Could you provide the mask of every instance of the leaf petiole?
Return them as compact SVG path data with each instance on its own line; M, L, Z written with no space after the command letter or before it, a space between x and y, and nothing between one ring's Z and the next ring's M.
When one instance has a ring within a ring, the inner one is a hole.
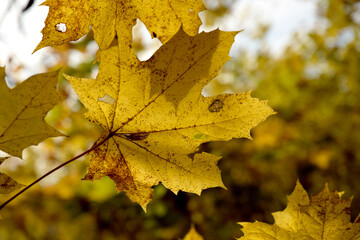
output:
M1 205L0 206L0 210L3 208L15 199L20 195L37 183L59 169L72 162L78 159L96 149L99 147L111 138L115 133L116 132L110 132L103 140L94 145L89 149L71 159L65 162L54 168L45 174L35 180L9 199Z

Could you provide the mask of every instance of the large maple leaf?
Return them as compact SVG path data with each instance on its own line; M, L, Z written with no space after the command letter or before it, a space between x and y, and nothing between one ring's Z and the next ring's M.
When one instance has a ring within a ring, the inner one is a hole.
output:
M149 61L140 63L131 47L127 45L122 47L115 41L109 49L97 52L100 63L99 73L97 79L83 79L67 77L80 99L87 109L86 118L99 124L106 130L103 137L96 144L103 143L107 138L111 138L94 151L85 179L94 180L107 175L114 180L119 191L125 191L129 198L138 203L144 208L151 199L153 191L151 187L161 182L175 193L181 190L199 194L205 188L223 186L217 164L219 157L206 153L196 153L200 144L209 141L229 140L234 137L250 137L250 129L273 113L266 103L250 97L249 93L220 95L215 97L202 97L201 90L217 73L220 68L229 58L228 53L236 33L215 31L210 33L203 33L191 38L180 29L173 39L161 47Z
M60 100L60 96L57 94L56 87L58 79L58 72L53 72L35 75L26 80L12 89L9 89L5 81L5 68L0 68L0 150L4 151L13 156L20 157L23 149L29 146L37 144L49 137L62 136L59 132L47 124L44 119L48 111L54 107Z
M341 199L343 192L330 191L327 185L319 194L310 198L300 183L298 181L293 192L288 198L288 204L285 211L273 213L275 223L271 225L266 223L258 222L252 223L242 222L240 223L243 227L244 236L239 239L244 240L293 240L297 239L312 240L339 240L360 239L360 232L359 215L354 224L350 221L350 207L352 199Z
M131 36L131 30L138 17L147 26L148 30L158 37L165 44L179 29L181 24L187 34L196 35L201 24L198 13L205 9L201 0L101 0L90 0L86 1L78 0L46 0L43 5L49 6L49 13L42 31L44 37L37 47L35 51L46 46L55 46L63 44L67 42L77 40L88 32L90 25L94 33L94 37L101 49L105 49L109 46L116 34L120 36L124 34ZM117 26L121 26L125 29L121 32L117 31Z

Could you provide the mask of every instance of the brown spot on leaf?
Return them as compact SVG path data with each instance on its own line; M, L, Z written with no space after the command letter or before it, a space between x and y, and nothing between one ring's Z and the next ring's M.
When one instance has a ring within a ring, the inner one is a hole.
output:
M131 140L142 140L146 139L149 135L151 133L146 133L147 132L143 133L138 133L126 134L125 137Z
M210 105L208 108L209 111L212 112L220 112L220 111L223 107L224 106L223 102L219 99L215 99Z

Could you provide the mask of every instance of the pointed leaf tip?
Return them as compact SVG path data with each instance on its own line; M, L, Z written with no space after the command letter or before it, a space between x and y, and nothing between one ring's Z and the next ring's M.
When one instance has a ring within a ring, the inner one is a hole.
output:
M8 194L24 186L24 185L17 182L13 179L7 175L3 173L0 173L0 194Z

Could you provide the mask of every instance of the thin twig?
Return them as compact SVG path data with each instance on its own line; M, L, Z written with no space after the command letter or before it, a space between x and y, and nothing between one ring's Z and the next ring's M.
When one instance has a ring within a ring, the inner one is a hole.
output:
M63 163L51 170L34 181L30 184L28 185L19 192L13 196L5 202L0 206L0 210L15 199L24 192L40 181L45 178L49 175L68 164L76 160L99 147L111 138L115 133L116 132L111 132L111 133L101 141L94 145L89 149L85 151L79 155Z

